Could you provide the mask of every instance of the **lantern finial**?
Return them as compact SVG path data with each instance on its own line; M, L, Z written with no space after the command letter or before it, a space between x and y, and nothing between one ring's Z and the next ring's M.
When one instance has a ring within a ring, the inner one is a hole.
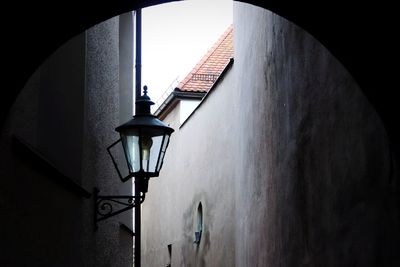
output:
M151 115L150 106L154 104L154 101L153 103L148 95L147 96L148 91L148 87L145 85L143 88L143 95L139 97L136 101L136 114L139 115Z

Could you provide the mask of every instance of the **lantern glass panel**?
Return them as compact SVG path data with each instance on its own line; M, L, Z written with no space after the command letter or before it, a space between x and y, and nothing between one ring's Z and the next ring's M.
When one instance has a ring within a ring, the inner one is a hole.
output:
M161 149L159 159L157 164L156 171L159 172L162 166L165 153L169 143L169 137L170 137L167 133L164 137L164 140Z
M143 153L143 155L147 155L147 157L142 157L143 163L142 161L143 166L143 170L146 172L152 172L152 173L156 172L156 167L162 143L163 138L162 134L161 136L155 136L151 137L151 145L149 148L148 152L142 149Z
M129 170L132 173L136 172L140 170L140 157L139 159L140 154L139 139L138 135L134 135L134 134L127 135L121 134L121 137L123 145L125 151L125 155L127 162Z

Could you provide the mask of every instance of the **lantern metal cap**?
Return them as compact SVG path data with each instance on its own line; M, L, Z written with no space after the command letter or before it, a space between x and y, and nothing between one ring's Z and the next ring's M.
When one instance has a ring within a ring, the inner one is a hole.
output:
M144 86L143 95L138 98L136 102L136 115L132 119L125 123L119 126L115 130L119 133L132 130L142 129L144 128L158 130L171 134L175 130L168 126L160 120L155 116L151 114L150 107L154 103L147 94L147 90L148 90L147 86Z
M173 128L168 126L156 117L156 116L150 114L148 115L135 115L132 119L125 123L117 127L115 130L120 133L129 130L133 130L141 128L151 128L156 130L157 129L167 132L167 134L170 134L174 132Z

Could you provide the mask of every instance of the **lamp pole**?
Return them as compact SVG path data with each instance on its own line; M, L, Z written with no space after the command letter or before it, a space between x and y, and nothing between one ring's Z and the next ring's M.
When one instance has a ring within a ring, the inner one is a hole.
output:
M135 100L137 101L141 95L141 51L142 43L141 45L142 28L141 9L137 9L136 12L136 44L135 75L135 96L136 96Z
M141 205L139 204L135 206L135 241L134 256L135 262L134 266L136 267L140 267L141 265ZM140 191L140 185L139 187L140 181L139 183L140 178L139 177L135 177L135 197L139 197L141 192Z
M140 98L141 94L141 38L142 32L141 34L142 29L141 16L141 9L136 9L136 50L135 81L135 93L136 99L135 97L136 102ZM140 204L135 207L135 244L134 253L135 267L141 267L141 206ZM138 199L141 193L140 184L140 177L135 176L135 197ZM138 106L135 102L135 114L138 114Z

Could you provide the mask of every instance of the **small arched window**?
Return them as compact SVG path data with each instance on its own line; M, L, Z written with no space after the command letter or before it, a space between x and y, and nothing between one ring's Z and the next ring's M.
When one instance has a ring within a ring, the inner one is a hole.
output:
M201 239L201 236L203 228L203 210L201 202L200 202L197 209L196 221L195 230L195 236L194 243L199 244Z

